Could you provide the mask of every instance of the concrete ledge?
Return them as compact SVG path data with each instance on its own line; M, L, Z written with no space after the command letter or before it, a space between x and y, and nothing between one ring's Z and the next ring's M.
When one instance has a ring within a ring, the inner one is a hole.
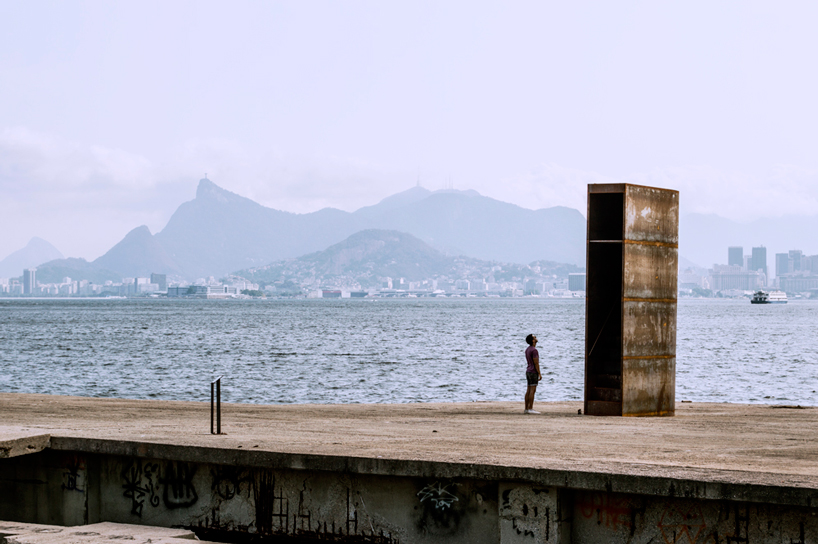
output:
M511 481L588 491L634 494L674 498L725 500L807 507L818 506L818 490L810 481L801 482L791 476L781 474L678 467L664 467L667 476L656 477L656 466L645 466L642 472L630 465L619 474L613 462L605 472L507 466L480 464L288 453L154 443L54 436L50 442L53 450L165 460L215 464L242 467L316 471L346 474L449 479L464 478L492 481Z
M0 459L14 457L38 452L50 447L51 438L50 434L32 434L22 431L3 429L0 433Z
M0 521L0 544L47 544L55 543L67 544L78 543L89 544L120 543L124 541L135 544L179 544L188 543L192 540L198 541L194 533L188 530L104 522L78 527L64 527L60 526Z

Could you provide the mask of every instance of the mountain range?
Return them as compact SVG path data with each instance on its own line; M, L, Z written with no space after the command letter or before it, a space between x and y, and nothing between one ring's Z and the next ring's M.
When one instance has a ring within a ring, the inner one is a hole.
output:
M412 188L350 213L330 208L302 215L273 209L223 189L207 179L201 179L194 199L180 205L163 230L153 235L146 226L137 227L101 257L91 262L80 259L63 259L59 251L42 239L33 238L26 247L0 261L0 277L18 277L24 268L38 267L40 279L69 276L75 279L143 277L155 272L192 280L200 277L221 276L239 270L247 270L321 251L358 232L369 229L392 230L410 234L447 256L463 256L490 261L525 263L543 260L584 266L585 242L585 218L578 210L562 207L531 210L480 195L474 191L430 191L421 187ZM726 261L727 246L742 245L748 255L751 247L761 245L768 247L768 266L774 271L774 253L798 248L809 254L818 253L818 215L760 219L750 223L740 223L714 215L686 214L680 219L680 267L706 267Z
M153 272L174 275L189 279L210 276L221 276L237 270L250 268L323 250L357 232L368 229L389 229L411 234L446 254L507 262L528 262L539 259L580 264L584 262L585 219L578 211L565 207L531 210L482 196L473 191L430 191L421 187L415 187L352 213L330 208L306 214L296 214L272 209L221 188L208 179L201 179L194 200L181 204L163 230L154 236L145 225L134 229L105 254L89 264L94 268L116 271L124 276L146 276ZM83 263L62 261L48 266L66 267Z
M530 266L489 261L467 257L446 255L412 235L393 230L368 229L356 233L344 240L324 250L292 259L278 261L264 266L238 271L237 275L263 284L284 284L290 282L300 285L319 282L325 285L342 275L347 282L356 282L363 288L379 286L379 279L385 277L402 278L409 282L445 277L449 280L464 278L481 279L492 276L491 282L520 281L535 274L564 276L571 272L580 272L585 270L577 266L546 261L536 261Z

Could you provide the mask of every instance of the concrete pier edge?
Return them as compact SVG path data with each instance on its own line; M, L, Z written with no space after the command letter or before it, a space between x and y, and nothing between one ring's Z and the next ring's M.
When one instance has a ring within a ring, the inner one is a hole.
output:
M785 479L783 475L765 474L725 470L678 468L684 475L677 477L657 477L648 475L605 473L588 471L533 468L493 465L342 456L270 452L218 447L186 446L159 443L52 436L50 446L52 450L122 456L164 460L263 468L381 476L416 477L453 479L462 478L491 481L517 481L535 485L561 487L581 490L693 499L725 500L808 507L818 506L818 489L790 481L785 485L750 483L735 483L745 479Z

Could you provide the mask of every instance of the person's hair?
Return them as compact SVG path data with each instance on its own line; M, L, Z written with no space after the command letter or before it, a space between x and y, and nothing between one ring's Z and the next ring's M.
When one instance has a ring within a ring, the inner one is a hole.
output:
M532 345L533 343L533 334L528 334L525 339L528 345Z

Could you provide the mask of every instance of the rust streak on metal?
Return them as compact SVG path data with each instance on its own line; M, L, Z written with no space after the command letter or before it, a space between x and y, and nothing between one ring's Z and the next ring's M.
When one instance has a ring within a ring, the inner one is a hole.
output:
M678 249L678 244L676 243L661 242L651 241L646 241L632 240L626 239L622 241L626 244L634 244L651 246L662 247L667 247L674 248Z
M676 357L675 355L646 355L644 356L623 356L622 359L625 360L637 360L658 359L672 359Z

